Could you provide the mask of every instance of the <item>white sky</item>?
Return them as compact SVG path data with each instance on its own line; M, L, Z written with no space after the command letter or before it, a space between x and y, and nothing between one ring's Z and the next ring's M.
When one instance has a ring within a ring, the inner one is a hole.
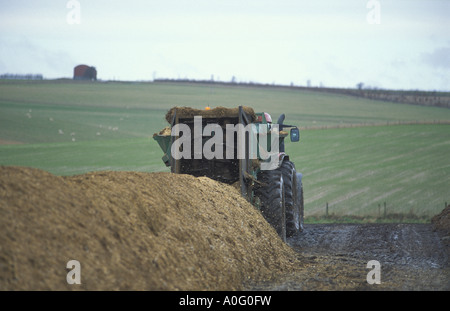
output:
M72 9L66 7L69 0L0 0L0 73L41 73L46 78L72 77L74 65L83 64L95 66L98 71L98 78L104 80L151 80L155 77L168 78L210 79L213 74L215 80L228 81L235 75L237 81L249 82L304 85L310 80L312 86L353 87L360 81L368 86L392 89L450 90L450 0L380 0L380 24L370 24L367 19L374 7L367 8L368 0L313 0L309 1L265 0L240 1L234 0L218 1L214 0L186 1L176 0L144 1L80 0L80 24L68 24L67 17Z

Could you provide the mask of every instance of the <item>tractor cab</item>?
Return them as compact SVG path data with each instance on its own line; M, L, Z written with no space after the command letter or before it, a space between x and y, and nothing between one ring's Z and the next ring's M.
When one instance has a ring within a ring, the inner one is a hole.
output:
M255 123L270 124L272 123L272 119L269 113L265 112L260 112L262 113L256 113L256 119Z

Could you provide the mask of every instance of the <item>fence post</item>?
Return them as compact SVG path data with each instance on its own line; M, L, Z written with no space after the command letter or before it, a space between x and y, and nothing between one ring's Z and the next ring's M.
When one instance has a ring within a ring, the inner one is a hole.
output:
M326 208L325 213L325 217L328 218L328 202L326 202Z

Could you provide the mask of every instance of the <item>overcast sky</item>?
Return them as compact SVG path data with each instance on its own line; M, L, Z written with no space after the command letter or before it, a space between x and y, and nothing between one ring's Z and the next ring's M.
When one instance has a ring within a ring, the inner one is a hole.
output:
M268 0L242 1L232 0L220 1L212 0L188 1L174 0L146 1L78 0L0 0L0 73L41 73L46 78L72 77L74 65L83 64L95 66L98 71L98 78L104 80L150 80L158 78L212 79L229 82L234 75L237 81L249 82L306 85L309 79L312 86L339 87L354 87L359 81L368 86L390 89L450 90L450 0L316 0L306 1Z

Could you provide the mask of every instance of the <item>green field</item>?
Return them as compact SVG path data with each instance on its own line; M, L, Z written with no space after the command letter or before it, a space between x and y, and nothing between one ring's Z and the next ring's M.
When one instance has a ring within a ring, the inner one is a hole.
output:
M303 132L303 145L292 148L294 161L304 174L305 192L309 194L305 198L309 215L323 215L327 201L329 206L329 213L344 214L360 216L377 216L380 211L378 205L381 204L381 216L384 211L384 202L389 213L411 213L420 216L429 216L443 209L445 201L449 202L450 170L449 152L450 148L450 125L403 125L401 126L388 126L319 130ZM305 153L303 147L309 149Z
M251 106L256 110L269 112L275 121L280 113L286 113L286 123L295 123L302 129L300 143L287 145L287 150L304 176L306 216L323 215L327 201L331 215L377 216L385 201L389 213L411 213L428 218L442 210L445 202L449 202L450 170L450 124L450 114L450 109L391 103L348 96L286 88L177 83L92 83L65 81L4 81L0 82L0 165L17 165L41 168L58 175L69 175L99 170L161 171L166 169L161 160L162 152L151 136L166 125L164 115L172 106L188 106L198 108L222 106L226 107ZM414 123L407 125L395 125L399 123Z

